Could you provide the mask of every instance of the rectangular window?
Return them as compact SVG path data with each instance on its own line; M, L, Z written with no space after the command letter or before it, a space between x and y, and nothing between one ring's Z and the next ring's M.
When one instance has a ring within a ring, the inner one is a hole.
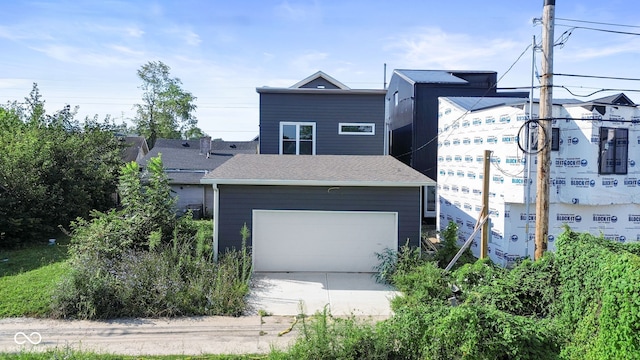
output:
M551 150L554 151L559 151L560 141L560 133L559 128L555 127L557 128L552 128L552 133Z
M315 155L315 123L311 122L280 122L280 154L311 155Z
M628 129L618 128L608 128L604 127L600 129L599 154L599 174L627 174L628 150Z
M538 151L538 126L531 122L528 129L529 133L529 142L530 146L529 151ZM553 127L551 135L551 151L559 151L560 143L560 131L558 127Z
M399 102L398 97L398 92L396 92L398 91L394 92L393 96L394 106L397 107Z
M339 123L339 135L375 135L375 123Z

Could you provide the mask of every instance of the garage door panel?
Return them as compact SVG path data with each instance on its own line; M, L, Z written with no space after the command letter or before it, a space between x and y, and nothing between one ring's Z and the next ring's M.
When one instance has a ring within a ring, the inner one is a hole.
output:
M255 271L328 271L371 272L377 263L375 252L381 253L385 248L397 249L397 213L381 212L285 211L254 210L253 219L253 247L254 267Z

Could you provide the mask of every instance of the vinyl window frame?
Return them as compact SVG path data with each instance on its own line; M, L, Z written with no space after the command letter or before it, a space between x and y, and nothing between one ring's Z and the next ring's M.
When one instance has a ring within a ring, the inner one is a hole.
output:
M339 123L338 126L338 134L341 135L347 135L368 136L374 136L375 134L375 123ZM348 126L359 127L362 126L370 126L372 131L368 132L358 132L346 131L342 128Z
M301 139L300 132L301 126L311 126L312 128L311 140L312 146L312 154L302 154L305 155L316 155L316 122L292 122L284 121L279 123L279 155L295 155L294 154L285 154L283 152L284 148L283 144L285 140L289 140L290 141L295 140L296 155L300 155L300 145L301 141L309 141L307 140ZM284 126L296 126L296 135L295 139L285 139L283 137L283 132Z

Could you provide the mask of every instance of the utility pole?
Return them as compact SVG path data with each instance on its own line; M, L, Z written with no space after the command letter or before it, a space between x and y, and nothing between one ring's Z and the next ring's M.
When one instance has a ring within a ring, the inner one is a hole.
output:
M489 200L490 170L491 150L484 150L484 169L483 180L482 203L482 211L480 215L480 219L483 219L489 215ZM485 259L488 255L488 245L490 221L488 219L482 224L481 240L480 255L480 259Z
M547 249L548 243L549 203L549 183L551 139L552 107L553 63L554 30L555 12L555 0L544 0L542 24L543 28L542 35L542 55L541 64L542 70L540 96L540 110L538 132L537 185L535 248L534 258L539 260Z

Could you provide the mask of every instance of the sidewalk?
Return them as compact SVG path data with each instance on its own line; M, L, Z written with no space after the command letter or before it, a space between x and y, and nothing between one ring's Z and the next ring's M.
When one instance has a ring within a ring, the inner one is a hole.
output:
M48 349L63 349L67 347L101 353L136 355L182 355L267 353L272 346L283 349L295 341L297 334L297 328L281 337L277 335L291 326L294 318L289 316L247 317L196 317L165 320L159 319L135 319L103 321L68 321L41 319L9 318L0 320L0 352L41 351ZM30 343L23 333L34 342L38 342L38 336L34 332L40 333L41 341L35 345Z

